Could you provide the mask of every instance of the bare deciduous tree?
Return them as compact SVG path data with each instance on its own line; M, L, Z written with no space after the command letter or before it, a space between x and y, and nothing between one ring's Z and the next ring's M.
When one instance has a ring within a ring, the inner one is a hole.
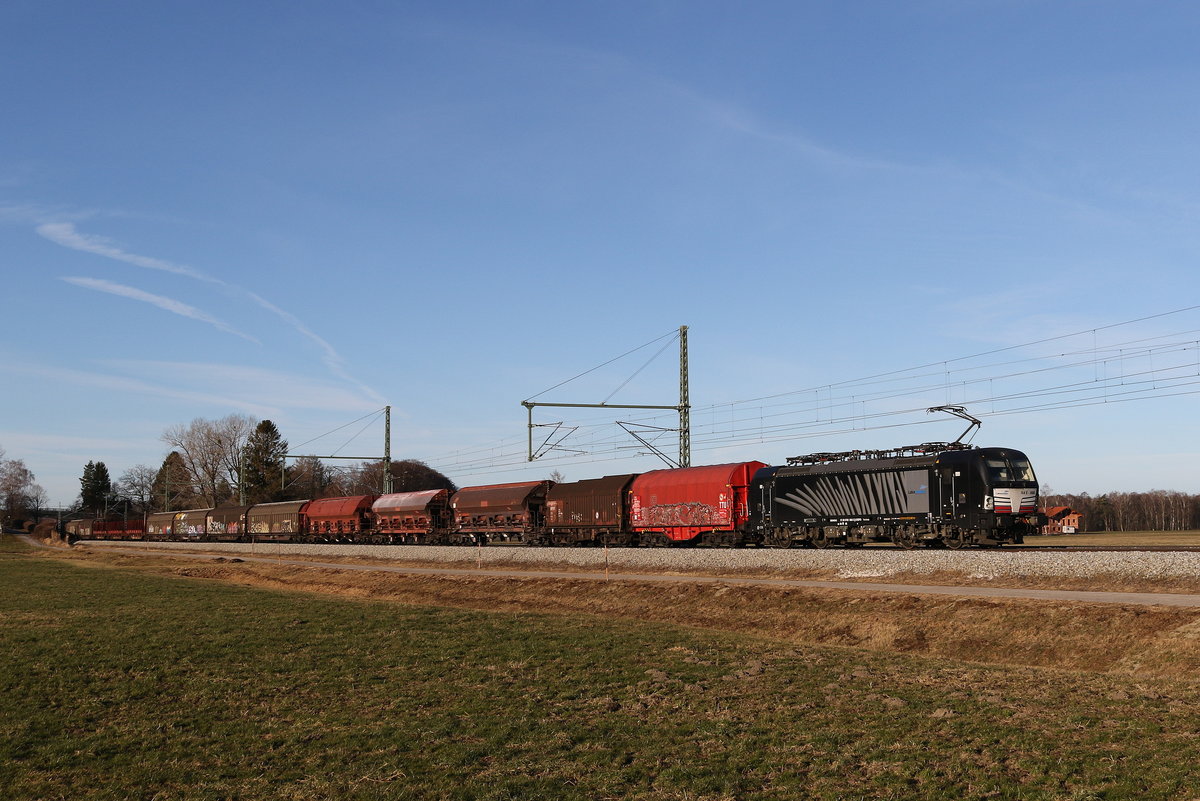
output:
M446 489L454 493L458 488L454 482L439 471L418 460L409 459L391 462L393 492L409 492L436 489ZM348 494L378 494L383 492L384 476L382 463L376 461L360 463L357 467L351 468L347 471L338 483L341 490Z
M153 468L144 464L139 464L124 471L118 480L117 485L118 492L130 501L134 507L143 513L149 510L154 496L154 488L157 471Z
M257 420L245 415L232 414L218 420L195 419L190 424L173 426L164 432L162 440L177 451L205 501L213 506L228 500L229 488L237 486L241 452L249 435L257 424Z
M0 506L4 511L4 519L10 523L23 520L36 503L38 508L44 505L45 490L35 483L34 475L26 466L23 461L18 459L10 460L4 458L5 452L0 447Z
M1111 492L1094 497L1086 493L1078 494L1044 493L1042 500L1043 507L1067 506L1082 514L1085 529L1091 531L1184 530L1200 529L1200 496L1174 491L1152 490L1148 492Z
M316 457L306 456L298 459L293 466L287 469L287 485L284 492L285 499L294 500L320 498L330 494L329 489L334 482L333 472Z

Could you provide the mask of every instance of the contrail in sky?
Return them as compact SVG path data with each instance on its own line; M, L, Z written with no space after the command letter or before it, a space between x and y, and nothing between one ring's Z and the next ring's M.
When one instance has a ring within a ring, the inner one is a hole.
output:
M111 244L104 238L79 234L72 223L45 223L37 227L37 233L47 239L68 248L91 253L145 268L172 273L215 284L225 284L221 280L209 276L185 266L179 265L163 260L129 253Z
M82 287L151 304L172 313L209 324L220 330L248 340L257 344L262 344L259 340L234 328L223 321L185 303L163 296L153 294L128 286L104 280L80 277L63 277L63 281Z
M383 402L380 395L348 373L343 359L332 345L303 324L298 318L258 295L244 288L186 266L164 260L128 252L114 245L106 238L79 233L72 222L57 222L40 224L35 228L39 235L59 245L145 268L174 274L226 288L244 296L281 319L299 333L317 345L322 354L321 360L333 374L354 385L373 399ZM100 289L115 294L122 294L108 289ZM150 295L138 299L150 301L146 298L155 296ZM249 339L246 335L227 329ZM125 287L132 292L140 291ZM182 313L174 308L168 310ZM205 319L212 324L212 318ZM192 309L198 314L204 313Z

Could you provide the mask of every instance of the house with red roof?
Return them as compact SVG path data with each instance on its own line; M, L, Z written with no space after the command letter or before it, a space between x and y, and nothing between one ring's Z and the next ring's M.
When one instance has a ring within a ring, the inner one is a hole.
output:
M1047 522L1042 528L1042 534L1074 534L1082 531L1082 514L1066 506L1044 508L1040 511L1047 516Z

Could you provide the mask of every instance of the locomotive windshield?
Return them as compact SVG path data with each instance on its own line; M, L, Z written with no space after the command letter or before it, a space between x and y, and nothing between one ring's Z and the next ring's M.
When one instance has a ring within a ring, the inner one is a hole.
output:
M997 456L990 456L985 459L985 463L991 484L1010 482L1037 482L1031 463L1023 457L1015 457L1005 458Z

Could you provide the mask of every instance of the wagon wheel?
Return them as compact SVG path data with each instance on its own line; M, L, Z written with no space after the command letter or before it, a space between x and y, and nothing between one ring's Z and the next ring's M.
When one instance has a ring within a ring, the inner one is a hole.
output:
M898 547L909 551L917 546L917 538L915 533L911 529L901 528L894 531L891 538L893 543Z

